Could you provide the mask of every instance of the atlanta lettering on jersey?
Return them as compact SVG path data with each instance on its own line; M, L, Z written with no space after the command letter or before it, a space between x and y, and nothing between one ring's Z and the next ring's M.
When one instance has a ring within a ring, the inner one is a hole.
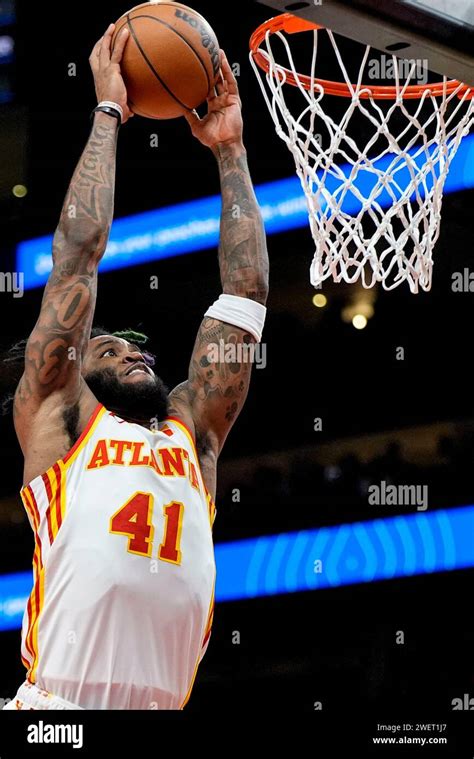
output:
M154 470L158 476L173 477L187 477L193 487L200 493L200 487L195 465L190 459L188 451L179 447L153 449L142 442L109 439L100 439L97 443L87 466L87 470L92 470L109 466L148 467Z

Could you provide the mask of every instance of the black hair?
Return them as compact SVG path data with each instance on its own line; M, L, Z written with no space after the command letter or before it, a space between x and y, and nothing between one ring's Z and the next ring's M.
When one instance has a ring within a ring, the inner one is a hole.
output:
M25 365L25 355L28 339L22 339L8 349L0 358L2 391L0 395L1 400L0 413L4 415L11 414L16 388L23 374ZM112 332L97 324L92 328L90 338L101 336L108 336L121 338L135 344L139 347L148 366L153 367L156 359L155 355L141 348L149 342L149 337L144 333L129 329Z

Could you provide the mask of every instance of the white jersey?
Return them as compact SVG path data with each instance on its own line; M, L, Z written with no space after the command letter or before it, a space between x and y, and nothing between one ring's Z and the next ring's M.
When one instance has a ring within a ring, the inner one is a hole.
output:
M22 623L22 660L28 671L27 680L48 692L86 709L181 709L188 700L199 664L208 645L214 608L215 564L212 535L215 507L202 478L192 434L178 418L168 417L156 432L123 420L99 404L79 440L64 458L20 491L35 536L34 585Z

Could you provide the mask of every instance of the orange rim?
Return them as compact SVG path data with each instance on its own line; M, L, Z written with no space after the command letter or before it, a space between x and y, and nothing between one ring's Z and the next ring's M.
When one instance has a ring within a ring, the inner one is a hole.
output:
M250 50L255 63L268 74L270 67L269 62L259 47L265 38L267 33L274 34L278 32L284 32L291 34L307 31L324 30L325 27L305 20L288 13L284 13L268 20L260 25L254 32L250 39ZM453 93L460 85L461 88L457 94L460 98L468 91L468 98L474 98L474 89L456 80L449 80L445 83L440 82L423 85L408 85L404 90L403 99L420 99L427 90L434 96L440 96ZM395 100L397 96L397 86L360 85L360 98L389 99ZM347 83L333 81L314 78L313 83L321 86L326 94L352 98L353 93ZM281 66L277 67L286 74L286 83L296 87L300 83L307 91L312 89L312 80L310 76L298 74L298 81L292 71ZM352 85L355 91L357 85Z

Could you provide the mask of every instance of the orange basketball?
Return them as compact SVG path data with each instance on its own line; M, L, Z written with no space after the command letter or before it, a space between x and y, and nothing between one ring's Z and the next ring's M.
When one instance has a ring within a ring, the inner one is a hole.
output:
M183 4L166 0L154 0L135 6L117 20L112 42L112 50L116 37L124 26L128 26L130 32L121 63L121 70L126 85L130 109L138 115L156 119L169 119L178 117L200 105L208 97L217 80L220 66L218 41L211 27L200 14Z

